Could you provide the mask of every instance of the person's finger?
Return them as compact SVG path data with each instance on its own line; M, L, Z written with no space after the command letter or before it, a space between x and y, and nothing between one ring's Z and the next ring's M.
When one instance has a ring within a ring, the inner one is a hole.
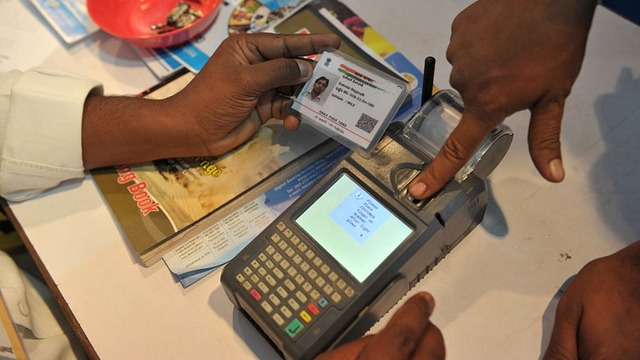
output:
M287 115L283 121L284 126L287 130L291 131L295 131L299 128L300 124L300 120L296 117L293 115Z
M252 66L244 70L242 76L257 89L263 92L270 89L299 84L308 80L313 72L313 65L306 60L295 58L301 56L315 54L323 47L328 46L336 48L340 46L340 38L334 34L288 35L260 34L253 34L256 36L243 36L241 43L241 48L247 59Z
M565 175L562 163L560 137L561 123L564 107L564 101L537 106L531 109L531 120L529 128L528 137L529 149L531 157L540 174L546 179L553 182L559 182L563 180Z
M301 59L279 58L243 68L242 73L238 75L238 82L241 87L247 89L259 94L285 86L301 84L309 80L313 72L313 68L311 64Z
M276 94L271 101L271 116L278 119L285 119L288 115L292 115L288 109L289 105L291 102L291 98L278 94Z
M348 343L330 351L325 353L321 354L314 359L316 360L332 360L357 359L358 356L374 337L373 335L369 335Z
M432 195L440 189L463 167L480 144L493 127L487 122L479 119L468 110L464 112L460 122L445 142L437 155L431 164L420 174L413 180L409 187L409 192L414 198L423 199Z
M428 327L427 330L413 356L414 359L435 360L444 360L446 354L444 340L442 333L436 326L431 323Z
M270 90L260 95L256 103L255 108L259 115L263 123L273 118L285 120L287 116L292 115L288 110L288 106L291 101L290 98L279 94L274 90Z
M557 308L555 320L549 345L544 355L543 360L578 360L578 347L577 340L580 317L581 310L575 306L573 302L569 301L563 297L560 301ZM565 291L565 296L567 295Z
M231 149L232 149L241 144L250 138L259 130L263 123L257 111L253 110L246 118L237 124L234 128L229 131L225 137L215 142L207 144L207 148L209 149L209 155L218 155Z
M318 53L321 48L328 47L339 48L341 43L339 36L332 34L283 35L267 34L253 34L238 39L242 42L241 46L250 63L256 63L279 58L289 58L310 55Z
M398 309L384 329L379 332L376 336L376 340L369 343L362 353L360 358L381 359L410 359L420 344L425 333L431 324L429 318L432 312L435 302L432 296L425 292L421 292L408 299L403 306Z

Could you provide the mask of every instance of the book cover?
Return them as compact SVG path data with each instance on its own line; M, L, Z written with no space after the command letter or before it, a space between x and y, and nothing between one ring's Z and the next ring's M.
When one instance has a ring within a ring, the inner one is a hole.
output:
M250 140L227 154L215 157L172 158L137 164L128 164L93 170L92 175L100 190L113 212L132 247L144 265L150 265L160 259L165 248L180 240L180 232L205 217L214 213L239 196L249 191L294 161L326 141L327 137L307 126L301 126L297 132L286 131L279 120L274 119L267 122ZM161 87L147 91L145 97L157 99L168 96L182 89L194 75L190 73L185 73Z

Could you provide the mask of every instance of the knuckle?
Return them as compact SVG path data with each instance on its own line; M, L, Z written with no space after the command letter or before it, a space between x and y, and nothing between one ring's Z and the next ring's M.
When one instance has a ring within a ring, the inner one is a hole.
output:
M470 152L461 141L455 138L450 137L444 144L440 152L444 159L451 163L459 165L463 165L463 163L467 161L470 156Z
M390 330L390 334L389 334L395 344L396 349L399 356L398 358L404 358L410 354L412 354L419 344L422 334L417 334L408 326L399 325Z

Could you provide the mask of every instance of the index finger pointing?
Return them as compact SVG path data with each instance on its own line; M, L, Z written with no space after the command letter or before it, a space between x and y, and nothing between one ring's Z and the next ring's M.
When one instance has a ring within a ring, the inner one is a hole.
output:
M446 184L467 162L492 128L485 122L480 120L470 112L465 111L462 116L460 122L447 139L431 164L413 180L409 187L409 192L414 198L423 199L434 194Z

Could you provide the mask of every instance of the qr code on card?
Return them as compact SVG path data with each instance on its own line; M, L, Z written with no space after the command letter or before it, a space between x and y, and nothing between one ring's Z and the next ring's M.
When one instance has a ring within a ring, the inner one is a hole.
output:
M375 128L378 122L378 120L370 116L363 113L357 122L355 126L360 129L368 133L371 133Z

